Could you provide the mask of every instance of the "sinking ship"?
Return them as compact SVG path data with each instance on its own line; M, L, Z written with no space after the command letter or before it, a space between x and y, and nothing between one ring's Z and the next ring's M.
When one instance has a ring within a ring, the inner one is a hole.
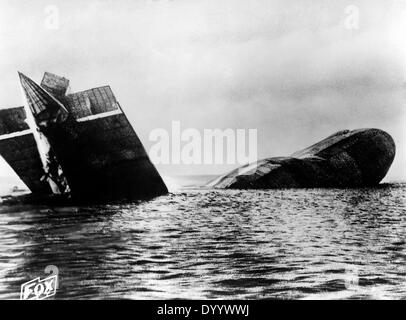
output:
M378 185L387 173L395 157L395 144L391 136L383 130L371 128L372 129L344 130L340 131L302 150L298 151L287 157L276 157L264 159L238 168L209 182L207 186L222 189L265 189L288 188L327 188L366 187Z
M88 201L90 200L105 201L127 199L144 199L166 194L168 191L160 175L150 160L146 151L109 86L104 86L70 94L69 79L51 73L45 72L40 85L20 72L19 74L24 100L24 106L0 110L0 154L7 162L34 195L41 197L59 195L72 199Z

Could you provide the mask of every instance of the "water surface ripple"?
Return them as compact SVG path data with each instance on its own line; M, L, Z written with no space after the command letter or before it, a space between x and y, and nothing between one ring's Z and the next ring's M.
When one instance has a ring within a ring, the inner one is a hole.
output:
M405 184L392 184L377 188L365 189L302 189L255 191L219 190L183 190L150 201L119 205L68 207L28 206L0 206L0 299L19 299L20 284L40 276L45 277L44 269L48 264L59 267L60 284L56 299L108 299L112 298L151 299L183 298L238 299L347 298L406 299L406 293Z

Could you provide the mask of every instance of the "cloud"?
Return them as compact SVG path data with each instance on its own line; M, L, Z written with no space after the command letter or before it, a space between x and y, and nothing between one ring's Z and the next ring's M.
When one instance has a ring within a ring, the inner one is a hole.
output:
M80 90L99 85L110 84L145 145L149 149L148 135L151 130L158 127L169 129L173 120L180 120L183 128L257 128L259 140L258 148L260 157L285 155L321 139L337 130L364 127L379 127L394 135L399 150L390 178L405 178L406 153L402 150L406 137L403 130L405 91L406 53L404 20L403 7L392 8L382 1L351 1L359 9L360 19L358 31L345 29L346 4L335 1L264 1L184 1L180 0L120 1L55 2L60 9L61 28L53 31L44 29L43 24L45 2L32 4L5 1L1 4L0 35L0 88L5 94L0 96L0 106L21 104L16 72L20 69L39 81L44 70L61 74L71 79L73 89ZM196 173L223 172L231 168L226 166L208 167L163 166L158 169L167 173Z

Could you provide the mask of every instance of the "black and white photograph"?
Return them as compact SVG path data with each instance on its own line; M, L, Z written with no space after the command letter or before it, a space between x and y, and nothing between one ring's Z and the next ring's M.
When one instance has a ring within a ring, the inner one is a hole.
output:
M250 301L281 300L406 300L406 0L34 0L0 0L0 300L106 300L161 301L149 310L154 319L213 318L219 319L254 318ZM197 307L188 306L187 301L200 301Z

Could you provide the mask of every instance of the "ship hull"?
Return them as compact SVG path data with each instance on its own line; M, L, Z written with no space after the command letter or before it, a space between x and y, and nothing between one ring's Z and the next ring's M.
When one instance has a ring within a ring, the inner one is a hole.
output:
M287 188L316 188L327 187L332 188L372 186L377 185L384 178L390 167L395 156L395 143L390 135L380 129L361 129L350 131L341 131L303 150L296 152L289 157L268 158L253 164L244 166L216 179L209 183L209 187L237 189L264 189Z
M64 175L69 183L70 193L75 199L101 199L105 200L124 199L138 199L162 195L167 193L168 191L162 179L154 166L149 160L145 150L124 114L120 113L112 116L100 118L84 122L69 121L47 128L45 134L63 170Z
M83 202L145 199L169 193L164 182L149 157L142 143L131 125L109 86L104 86L70 94L68 79L46 72L40 86L22 73L19 74L25 102L25 106L0 112L0 153L25 183L34 195L33 199L70 199Z

